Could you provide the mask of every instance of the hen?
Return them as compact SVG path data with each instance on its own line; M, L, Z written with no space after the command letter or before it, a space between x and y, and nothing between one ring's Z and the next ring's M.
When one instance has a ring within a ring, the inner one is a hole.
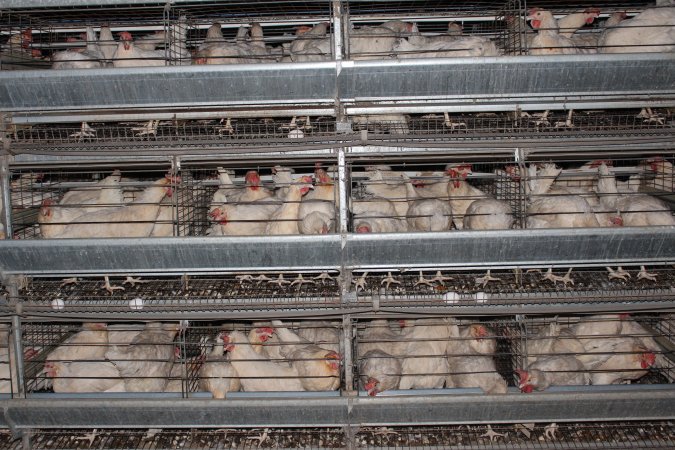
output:
M52 69L84 69L104 67L104 61L106 57L100 46L93 27L89 26L86 29L86 47L84 50L74 49L68 49L63 51L55 52L52 56Z
M164 391L173 363L175 352L173 341L179 330L179 324L163 323L148 323L142 332L137 335L127 347L114 346L106 352L105 357L115 365L124 379L125 391L130 392L160 392Z
M590 384L590 377L586 372L583 364L576 358L570 355L553 355L546 357L540 358L534 363L529 366L527 371L518 369L515 371L519 376L519 389L525 393L530 393L534 390L544 390L551 386L586 385Z
M366 352L361 356L358 365L360 386L366 391L369 396L375 396L379 393L388 390L395 390L399 388L402 369L400 361L395 357L380 350L374 349Z
M527 19L531 21L532 27L538 31L537 35L532 39L530 50L530 54L535 55L562 54L595 53L595 49L583 49L577 48L572 40L568 37L559 33L558 23L550 11L546 11L538 8L534 8L529 11Z
M123 205L125 201L123 192L119 185L122 176L119 171L114 171L111 175L98 182L95 187L73 189L66 192L56 207L51 199L44 200L38 215L41 237L46 238L51 238L59 235L64 232L70 222L75 221L84 214L105 210L111 207L118 207Z
M315 170L315 175L314 189L303 197L301 201L298 216L300 221L299 227L301 234L325 234L335 231L335 208L338 203L337 193L334 182L324 169L317 167Z
M166 53L162 50L145 50L135 47L132 35L127 31L119 33L120 41L112 58L114 67L133 67L156 66L166 66Z
M480 387L486 394L496 394L507 393L507 382L496 372L496 365L493 357L496 350L496 339L491 335L492 333L485 325L474 324L461 328L458 340L451 340L448 344L447 354L450 375L446 379L446 387L454 387L465 388Z
M446 201L433 198L424 198L419 195L406 174L402 174L406 189L406 193L408 205L406 216L409 231L416 231L439 232L451 229L453 217L451 205Z
M402 353L404 357L402 361L402 374L399 389L427 389L442 388L449 372L449 366L446 354L449 339L459 337L459 330L457 325L451 323L446 319L419 319L414 322L411 329L405 336Z
M149 187L135 200L127 205L115 208L108 208L79 216L76 223L68 224L62 232L52 237L59 238L121 237L148 237L155 226L155 221L159 213L161 200L167 195L172 195L171 183L178 183L181 178L168 175L156 181Z
M303 196L313 188L311 177L305 176L297 179L292 183L282 205L270 217L265 229L264 235L292 235L299 234L299 215L300 203Z
M272 323L275 327L275 331L281 341L280 353L287 358L300 377L303 388L308 391L324 391L338 389L340 381L340 356L337 352L320 347L304 339L285 327L281 321L273 320Z
M446 172L450 177L448 185L448 194L449 200L453 213L453 221L457 229L463 229L464 223L464 217L470 205L476 200L481 199L488 198L487 194L479 189L470 185L465 179L472 173L472 166L469 164L454 164L446 166Z
M669 7L647 8L632 19L626 20L604 31L598 42L599 53L633 53L656 52L675 52L675 7Z
M206 360L201 367L199 371L199 384L201 389L210 392L215 399L224 399L227 393L239 391L241 385L238 374L232 364L224 359L225 344L224 340L224 336L221 332L216 338L215 344L211 352L207 355Z
M68 364L62 363L53 363L46 370L46 375L52 378L52 388L55 393L84 393L107 392L126 392L125 383L115 365L109 361L76 361Z
M303 386L295 369L284 364L279 364L271 361L264 355L256 353L245 335L239 331L234 331L223 337L226 351L230 352L230 363L239 375L242 390L247 392L270 391L304 391Z

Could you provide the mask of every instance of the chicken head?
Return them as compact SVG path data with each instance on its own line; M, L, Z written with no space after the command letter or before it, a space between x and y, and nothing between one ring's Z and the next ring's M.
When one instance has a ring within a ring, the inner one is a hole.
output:
M365 382L363 386L369 396L375 396L380 392L379 389L379 384L380 384L378 380L372 377L368 377Z
M534 386L532 378L529 372L521 369L516 369L515 371L519 377L519 383L518 388L524 393L530 393L534 390Z
M454 188L459 188L462 181L466 180L467 176L472 173L472 164L460 164L458 165L448 165L446 168L446 172L449 176L453 182Z
M53 211L51 207L56 203L53 199L44 199L42 203L40 211L40 214L44 217L48 218L52 216Z
M330 351L324 355L325 360L328 367L333 371L339 371L341 357L338 353L334 351Z
M641 368L644 369L648 369L654 365L656 360L656 355L652 352L646 352L639 354L639 359Z
M254 329L259 342L262 343L267 342L275 332L274 328L268 327L262 327Z
M119 37L123 44L125 50L130 50L133 39L131 33L127 32L128 31L124 31L119 33Z
M261 179L258 172L254 170L251 170L246 173L245 177L245 181L248 188L252 190L258 190L261 185Z
M211 210L208 215L214 221L222 225L228 224L228 220L226 211L225 211L220 208L216 208L212 210Z

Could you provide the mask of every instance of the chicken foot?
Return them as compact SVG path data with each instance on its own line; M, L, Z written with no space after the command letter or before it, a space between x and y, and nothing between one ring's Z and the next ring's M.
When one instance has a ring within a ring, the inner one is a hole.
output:
M60 283L59 287L61 288L68 285L75 284L79 284L80 279L77 277L70 277L72 278L68 278L62 279L61 285Z
M642 123L654 123L660 125L664 125L666 119L662 115L658 113L654 113L650 107L644 107L636 117L636 118L640 118L644 119Z
M266 282L269 284L276 284L280 287L291 284L291 282L287 280L285 280L283 274L280 273L276 279L270 280Z
M552 273L552 268L549 268L542 278L542 280L548 280L552 281L554 285L558 282L562 282L565 288L568 283L574 285L574 281L570 275L572 270L571 266L563 277L559 276Z
M353 282L355 290L358 294L359 288L362 290L365 290L366 280L366 278L368 274L368 272L364 272L360 277L356 279L352 279L352 284Z
M564 122L562 121L555 122L554 125L555 128L573 128L574 126L573 122L572 121L573 111L575 110L571 109L570 109L568 113L567 118Z
M397 280L393 277L391 272L388 272L386 277L382 280L381 281L380 285L386 284L386 289L389 289L391 284L395 284L400 285L402 284L401 281Z
M656 282L657 281L656 276L657 278L657 274L647 272L645 266L640 266L640 271L637 276L638 279L644 279Z
M455 122L451 120L448 113L444 111L444 126L450 128L452 132L456 129L462 128L467 128L467 124L464 122Z
M82 140L85 138L92 138L96 136L95 132L96 130L90 127L87 122L83 122L82 121L80 131L70 134L69 137L77 138L78 140Z
M332 280L333 278L328 274L329 273L325 271L323 272L322 272L317 276L311 279L316 280L320 280L321 284L324 285L327 280Z
M158 126L160 121L158 120L150 120L142 126L138 127L134 127L130 130L137 133L135 133L135 137L151 136L151 135L156 137L157 133Z
M453 277L451 277L443 276L440 270L439 269L436 273L435 277L431 279L432 282L436 282L440 284L441 286L445 286L445 285L444 281L448 281L453 280Z
M433 280L429 279L425 279L422 271L419 271L419 276L417 282L413 286L424 285L431 287L431 288L435 288L435 285Z
M496 432L492 430L491 425L487 424L487 431L479 437L487 437L489 438L491 443L498 437L504 437L507 435L505 434Z
M606 268L608 272L608 278L609 280L616 279L620 279L626 282L627 278L631 278L631 275L620 266L615 270L614 270L610 267L606 267Z
M120 290L124 291L125 289L124 287L120 286L114 286L110 284L110 281L108 276L104 276L105 283L104 284L102 288L103 289L107 290L110 294L113 294L115 290Z
M231 135L235 134L234 133L234 129L232 126L231 122L231 118L224 118L220 120L221 125L225 120L225 125L221 127L217 127L216 130L221 137L224 133Z
M298 285L297 286L298 291L302 286L304 284L315 284L315 281L306 279L304 279L302 274L298 274L298 277L290 283L290 286Z
M148 283L150 281L146 280L142 280L141 278L135 278L131 276L127 276L123 282L122 284L124 285L128 284L132 287L135 287L137 283L138 284Z
M483 289L490 281L501 281L501 278L491 276L491 272L489 269L486 274L482 277L475 278L475 284L478 285L482 285Z

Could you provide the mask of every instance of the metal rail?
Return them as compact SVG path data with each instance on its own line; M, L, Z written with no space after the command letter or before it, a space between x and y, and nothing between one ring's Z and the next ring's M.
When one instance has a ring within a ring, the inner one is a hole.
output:
M293 426L404 425L478 423L514 423L619 420L639 419L644 420L671 419L675 414L675 389L644 386L613 386L606 389L573 389L528 395L516 394L489 396L471 394L369 398L360 397L292 398L255 398L219 400L165 398L161 399L63 399L47 402L42 399L5 400L4 421L17 429L44 428L105 428L128 427L131 423L135 427L244 427L248 428Z
M343 246L339 235L256 237L201 237L102 239L10 240L0 241L0 271L5 274L49 275L72 274L121 274L140 273L149 274L214 273L228 271L295 271L338 270L342 263L347 269L360 270L398 268L506 268L540 266L560 267L577 266L604 266L610 264L659 264L675 262L675 227L635 228L620 229L557 229L430 233L398 233L374 235L363 234L347 235Z
M13 118L14 123L33 124L55 122L81 122L100 114L101 120L114 116L119 120L140 119L138 110L149 117L174 119L194 118L194 106L215 108L221 116L236 116L246 110L255 110L256 117L300 115L299 108L333 103L335 99L345 106L348 114L393 114L454 111L470 112L585 108L618 108L675 105L675 57L670 54L632 54L628 55L569 55L405 60L401 61L349 61L289 64L269 64L49 71L7 71L0 73L0 111L22 113ZM644 84L644 73L650 73L649 84ZM88 111L89 116L79 116L76 111ZM126 110L131 108L136 111L131 117ZM335 112L328 109L322 113L331 115ZM332 96L337 84L337 97Z

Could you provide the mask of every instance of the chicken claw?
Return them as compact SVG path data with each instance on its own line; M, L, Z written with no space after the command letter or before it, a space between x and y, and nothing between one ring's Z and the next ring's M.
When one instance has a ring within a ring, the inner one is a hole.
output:
M453 280L453 277L449 277L443 276L440 270L438 270L434 278L431 279L432 282L438 282L441 286L445 286L445 285L444 281L448 281Z
M561 277L556 275L552 273L552 268L549 268L548 270L542 278L544 280L548 280L552 281L554 285L559 281L563 283L566 288L568 283L574 285L574 281L570 275L573 268L569 268L565 275Z
M365 290L366 280L366 278L368 274L368 272L364 272L359 278L355 279L352 280L353 285L354 283L355 290L358 294L359 288L362 290Z
M243 274L245 275L241 275L235 276L235 279L238 280L240 285L241 285L245 282L250 282L254 281L255 278L252 275L248 274Z
M70 277L72 278L68 278L62 279L61 285L60 283L59 287L61 288L68 285L75 284L79 284L79 281L80 279L76 277Z
M115 290L120 290L124 291L125 289L124 287L120 286L111 286L109 278L110 277L106 276L104 277L105 281L103 288L103 289L107 290L110 294L113 294Z
M262 444L267 441L268 438L269 428L265 428L261 434L257 436L247 437L246 440L257 440L258 442L258 447Z
M316 283L312 280L307 280L303 278L302 274L298 274L298 277L290 283L290 286L298 285L298 289L300 289L303 284L314 284Z
M424 285L428 286L432 288L436 288L434 282L430 279L425 279L422 271L419 271L419 275L418 279L413 286Z
M225 120L225 125L222 127L217 127L216 130L221 137L224 133L229 133L227 134L232 135L234 134L234 129L232 126L230 117L226 119L221 119L220 121L221 125Z
M482 287L484 287L491 281L501 281L501 278L496 277L492 277L489 269L486 274L482 277L476 278L475 280L475 284L478 285L482 285Z
M391 428L385 427L379 427L374 429L373 428L372 434L377 436L378 435L382 436L395 435L399 435L399 433L395 431L394 432Z
M148 136L153 135L151 136L156 136L159 123L159 120L151 120L147 122L147 123L140 127L134 127L131 129L135 134L136 137Z
M557 439L556 434L558 430L559 426L555 423L550 423L552 424L548 425L544 428L544 438L546 439L555 440Z
M89 441L89 447L92 447L91 446L98 435L97 430L98 429L93 429L91 433L88 433L81 436L74 437L73 439L76 440L84 440Z
M322 285L325 284L326 280L330 280L334 279L328 274L329 273L325 271L323 272L322 272L317 276L312 279L315 280L320 280Z
M259 284L264 281L269 283L273 281L274 280L270 278L263 274L261 274L256 278L255 279L257 280L257 284Z
M467 128L467 124L464 122L455 122L451 121L451 120L448 113L444 111L444 126L450 128L452 132L456 129L462 128Z
M656 282L657 281L656 276L657 278L657 274L647 272L645 266L640 266L640 271L637 276L638 279L644 279Z
M554 123L554 128L573 128L574 126L573 122L572 121L572 115L574 110L570 110L568 113L567 119L564 121L559 121Z
M550 122L548 121L548 117L551 111L547 110L545 112L532 114L531 116L536 119L534 123L536 127L542 126L550 126Z
M150 282L147 280L143 280L140 278L136 278L129 276L127 276L123 282L122 284L124 285L128 284L132 287L135 287L136 284L141 284Z
M665 121L664 117L658 113L654 113L651 108L647 107L648 108L642 108L641 112L635 117L639 118L643 118L643 123L654 123L660 125L664 125Z
M489 438L491 443L498 437L504 437L507 435L505 434L499 433L494 431L488 423L486 433L483 434L479 437L487 437Z
M277 279L266 281L270 284L276 284L280 287L291 284L291 282L284 279L283 274L280 273Z
M80 131L70 134L69 137L73 137L79 139L77 140L81 140L85 138L91 138L96 136L95 131L95 129L91 128L88 124L87 122L82 122Z
M631 276L628 272L624 270L619 266L616 271L614 270L610 267L606 267L606 268L608 272L608 279L620 279L626 282L627 278L631 278Z
M388 272L386 277L382 280L380 284L386 284L386 289L389 289L391 284L396 284L400 285L401 281L396 280L392 275L391 272Z

